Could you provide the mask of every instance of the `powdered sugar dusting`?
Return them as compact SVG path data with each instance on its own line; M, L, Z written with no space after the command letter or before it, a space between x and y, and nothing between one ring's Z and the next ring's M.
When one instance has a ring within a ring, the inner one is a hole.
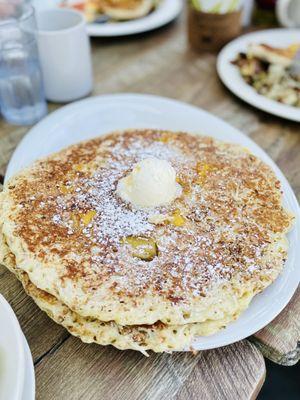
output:
M281 218L282 226L288 222L279 204L277 182L258 160L247 154L238 155L236 150L217 148L209 138L197 138L182 134L174 134L169 142L161 141L159 131L139 132L135 131L95 141L91 149L95 152L88 162L84 159L84 166L91 164L91 168L83 171L74 169L73 165L82 163L81 152L76 153L68 171L56 181L53 174L56 193L50 196L46 191L33 198L33 193L39 193L34 186L24 211L31 219L30 227L35 226L35 232L31 230L26 239L57 254L61 251L55 242L63 243L63 258L73 261L71 271L83 277L89 290L96 290L104 282L112 278L112 289L115 293L136 296L146 292L158 293L174 302L185 301L192 296L205 296L211 286L228 282L235 273L247 279L271 267L262 263L263 257L271 242L273 233L280 230L277 226ZM135 209L117 196L116 189L118 181L129 173L137 162L148 157L154 157L169 161L176 170L178 180L183 188L183 194L170 205L153 209ZM124 238L135 237L151 239L157 248L156 254L146 260L134 255L134 251ZM157 224L149 222L154 215L168 218ZM40 214L51 216L44 221L43 230L39 230ZM37 186L41 188L43 176Z

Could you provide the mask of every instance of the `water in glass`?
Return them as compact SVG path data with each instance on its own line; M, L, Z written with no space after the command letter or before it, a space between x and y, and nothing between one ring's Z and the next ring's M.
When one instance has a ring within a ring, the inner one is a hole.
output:
M32 23L25 17L20 18L0 21L0 42L1 46L0 53L0 100L1 112L8 122L16 124L32 124L38 121L46 114L47 110L43 88L41 71L39 63L37 46Z

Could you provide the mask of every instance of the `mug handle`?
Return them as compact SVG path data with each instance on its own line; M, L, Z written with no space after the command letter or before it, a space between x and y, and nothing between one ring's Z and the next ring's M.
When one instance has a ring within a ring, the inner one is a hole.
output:
M282 25L289 28L293 28L296 27L296 23L289 17L288 12L288 8L292 0L278 0L276 4L276 11L277 17L279 21L281 24Z

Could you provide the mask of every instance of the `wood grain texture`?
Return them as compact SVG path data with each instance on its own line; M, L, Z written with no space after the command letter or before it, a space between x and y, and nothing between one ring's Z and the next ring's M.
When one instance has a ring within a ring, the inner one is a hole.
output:
M227 399L234 400L255 399L264 382L265 376L265 367L261 353L253 346L251 347L249 342L245 341L227 347L210 351L203 352L196 366L185 383L181 388L175 398L177 400L204 400ZM229 375L228 371L233 371Z
M40 311L40 310L31 299L25 293L22 288L22 286L13 275L2 266L0 266L0 293L7 299L14 310L31 349L34 361L38 360L42 357L55 346L69 336L66 330L56 324L44 313Z
M300 290L299 288L289 304L277 318L270 324L255 334L254 341L264 354L274 362L285 365L294 365L300 360L300 338L299 334L300 328Z
M225 348L193 355L189 353L159 354L151 353L149 359L133 351L121 352L111 347L100 347L96 345L86 345L74 338L69 338L62 346L53 353L49 353L36 367L37 381L37 400L68 399L77 400L81 399L88 400L167 400L171 399L182 400L206 399L243 400L254 398L261 387L265 376L265 365L261 353L252 345L246 341Z
M264 378L264 364L258 351L247 341L221 349L202 353L195 357L190 354L154 355L147 359L135 352L120 352L112 348L84 344L47 318L22 291L21 286L9 272L0 266L0 290L11 303L19 319L30 344L36 364L37 378L37 399L44 399L130 399L218 399L254 399ZM150 93L178 99L203 108L224 119L248 135L267 151L289 179L299 199L300 193L300 138L299 125L268 115L249 106L230 94L219 81L215 68L216 57L211 54L199 55L190 50L186 43L184 17L178 22L158 31L135 37L112 39L92 39L95 84L93 95L123 92ZM254 339L267 357L280 363L291 364L299 358L297 344L300 340L300 298L299 290L292 302L273 323L258 333ZM14 149L27 131L28 127L13 127L0 120L0 175L4 174L9 159ZM55 110L60 105L50 104L49 111ZM198 125L195 130L203 130Z

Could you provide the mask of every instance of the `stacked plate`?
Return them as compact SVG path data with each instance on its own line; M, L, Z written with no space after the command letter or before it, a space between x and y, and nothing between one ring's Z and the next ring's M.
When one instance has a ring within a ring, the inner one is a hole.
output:
M35 396L35 383L34 368L31 353L24 335L23 334L17 319L13 311L3 296L0 295L0 382L0 400L34 400Z
M87 23L87 31L90 36L99 37L114 37L137 34L150 31L161 27L176 19L182 10L183 4L182 0L163 0L154 11L144 17L120 22L106 23ZM54 8L61 7L63 3L71 7L80 5L84 2L80 0L70 0L66 1L58 0L31 0L35 8L39 11L48 8Z
M284 270L275 282L262 293L256 296L248 308L238 320L232 323L225 329L211 336L197 338L193 343L193 348L197 350L205 350L227 345L245 338L261 329L275 318L286 305L297 288L300 278L300 269L296 268L300 253L299 243L300 229L300 214L297 200L288 182L279 169L265 152L251 140L234 128L221 120L202 110L176 101L148 95L122 94L93 97L64 107L48 116L31 130L22 141L16 150L9 164L6 175L6 180L36 160L50 154L60 150L72 144L111 132L130 128L143 129L147 128L202 133L216 139L241 145L247 148L273 169L282 185L284 207L290 210L295 216L295 228L287 235L290 243L287 261Z

